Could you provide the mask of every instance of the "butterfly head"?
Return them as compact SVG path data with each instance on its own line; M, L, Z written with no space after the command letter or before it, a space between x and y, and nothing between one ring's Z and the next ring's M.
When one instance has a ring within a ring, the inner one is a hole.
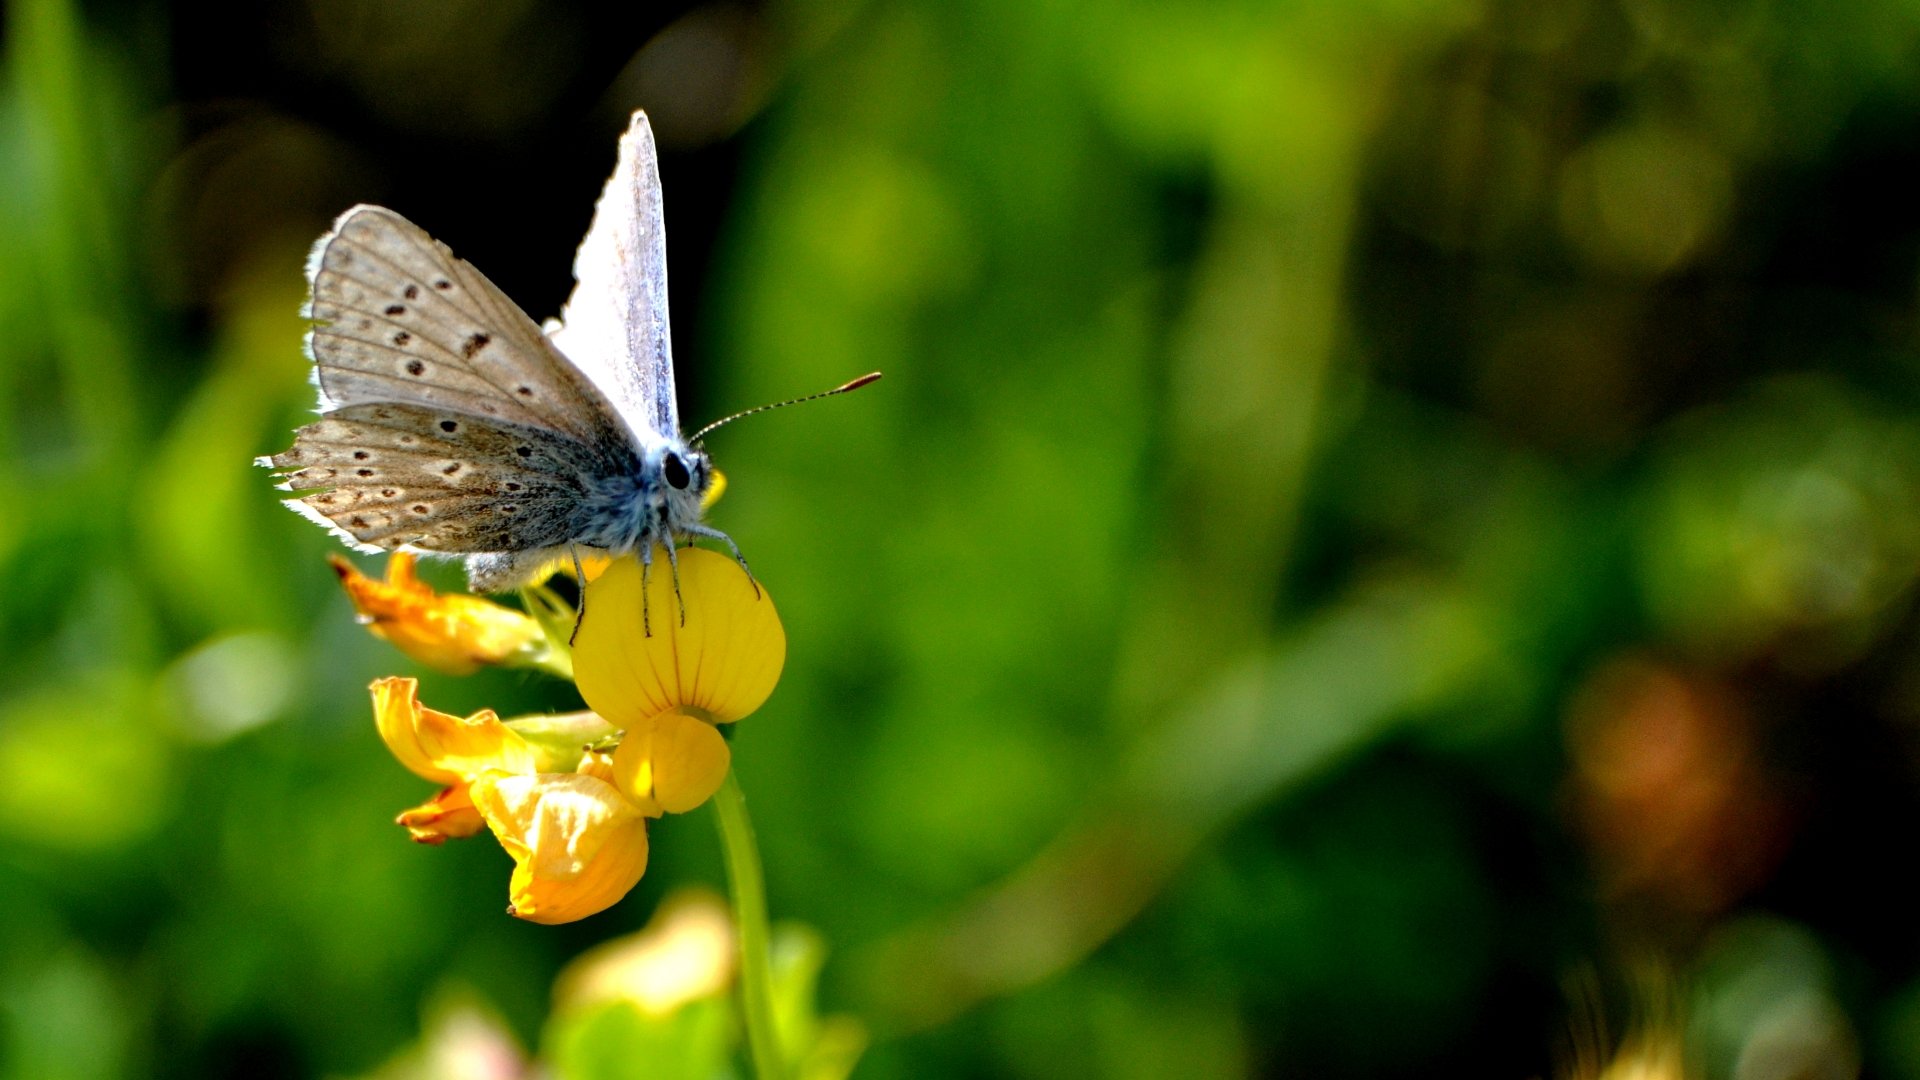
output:
M702 450L676 440L660 442L647 453L645 464L647 476L653 482L646 485L649 493L647 510L652 519L666 530L681 532L700 521L706 495L712 483L714 472L708 455Z

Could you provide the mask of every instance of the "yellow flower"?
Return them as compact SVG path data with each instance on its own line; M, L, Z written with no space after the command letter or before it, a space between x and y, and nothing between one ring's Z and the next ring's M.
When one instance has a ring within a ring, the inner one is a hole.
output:
M669 812L686 812L706 801L725 778L730 759L727 744L713 725L737 721L763 704L777 683L785 658L785 636L771 599L734 561L716 552L694 548L680 552L680 589L677 597L664 552L656 551L651 576L643 589L641 564L632 558L618 560L587 586L583 618L574 648L574 671L581 694L595 712L627 733L614 759L616 779L639 802Z
M371 631L422 664L450 674L470 674L483 665L533 665L550 663L548 643L540 625L530 616L476 596L461 594L439 594L415 576L415 556L396 552L389 557L385 581L369 579L339 555L329 558L354 606Z
M668 1016L689 1002L721 996L731 987L737 965L737 942L729 910L721 896L704 889L681 890L664 900L643 930L596 946L572 960L556 979L553 994L556 1012L579 1012L610 1001L628 1001L651 1016Z
M501 722L492 710L482 710L465 719L424 707L417 700L418 681L411 678L385 678L371 685L376 724L383 740L401 764L420 777L445 786L434 798L401 814L397 820L417 842L433 844L474 835L483 823L469 798L468 785L473 776L492 770L532 772L536 763L535 751L521 736Z
M400 816L416 839L433 844L489 828L515 861L509 913L529 921L560 924L591 915L618 901L640 880L648 859L647 819L694 809L716 792L730 766L730 752L716 725L741 719L765 703L784 664L785 638L772 602L730 559L713 552L691 548L680 555L680 596L676 596L663 553L644 597L652 609L643 621L641 566L635 558L620 559L590 579L574 660L579 688L595 712L503 722L489 709L464 719L422 707L414 679L383 679L372 685L377 724L394 755L412 771L445 787L434 799ZM472 597L436 597L412 578L410 564L397 561L385 585L342 571L343 579L384 599L433 607ZM411 613L397 619L399 627L414 633L431 621ZM617 731L620 743L610 754L593 750Z
M510 913L538 923L568 922L602 910L623 897L641 877L647 861L646 817L662 813L653 797L631 798L617 783L613 755L581 750L582 743L612 731L593 714L518 719L536 743L486 709L464 719L419 705L417 679L388 677L371 685L377 725L386 744L403 765L424 778L447 786L433 799L402 814L398 820L418 841L436 844L489 828L517 863L510 885Z

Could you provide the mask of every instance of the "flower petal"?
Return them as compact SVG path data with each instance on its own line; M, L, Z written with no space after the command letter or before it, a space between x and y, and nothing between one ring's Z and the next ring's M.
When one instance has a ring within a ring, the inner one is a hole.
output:
M401 763L416 774L435 783L452 784L489 770L530 773L534 767L534 752L520 735L500 722L492 710L482 710L465 719L423 707L417 700L418 680L394 677L375 681L371 686L376 723L383 740Z
M445 788L425 803L402 812L396 819L396 823L406 828L415 842L437 846L448 839L462 839L473 835L485 827L484 820L472 803L467 783L458 783Z
M718 790L730 767L730 748L714 726L685 709L671 710L631 730L614 755L614 775L621 789L642 806L652 803L664 812L685 813L700 806Z
M473 803L516 864L510 885L510 914L529 921L548 924L570 922L598 912L619 901L641 879L647 860L646 818L611 783L586 774L512 775L489 772L472 784Z
M537 662L548 647L540 625L525 613L467 594L438 594L414 573L415 557L403 552L389 556L385 581L369 579L343 558L331 555L330 560L354 606L373 634L387 640L417 662L450 674L470 674L483 665Z
M566 553L551 560L535 571L529 583L533 585L543 584L556 575L563 575L570 578L576 577L574 554ZM579 569L588 582L598 577L612 561L609 555L598 553L584 552L579 555Z
M680 594L677 598L664 551L655 551L651 574L644 584L638 559L621 558L587 587L586 607L574 652L576 682L590 707L616 726L630 727L675 707L689 706L706 711L717 724L741 719L763 704L777 683L785 658L786 639L770 596L728 557L705 549L685 548L679 554ZM651 619L642 621L643 598Z

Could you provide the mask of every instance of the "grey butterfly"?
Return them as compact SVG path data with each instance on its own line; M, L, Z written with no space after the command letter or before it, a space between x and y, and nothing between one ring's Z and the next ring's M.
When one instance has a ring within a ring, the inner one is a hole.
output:
M394 211L364 204L344 212L310 255L307 347L319 392L319 420L297 430L292 448L256 462L277 471L281 489L305 493L284 502L360 551L402 550L464 557L471 586L484 592L521 586L552 561L587 548L617 555L638 550L649 567L657 544L674 560L675 541L704 536L724 542L740 558L732 538L702 522L703 501L715 474L697 440L680 436L671 353L661 188L653 136L645 113L635 111L574 266L576 286L559 320L543 330L477 270Z

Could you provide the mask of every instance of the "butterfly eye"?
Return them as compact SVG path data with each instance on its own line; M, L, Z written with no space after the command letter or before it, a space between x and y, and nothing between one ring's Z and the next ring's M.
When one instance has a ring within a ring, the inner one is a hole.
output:
M677 454L668 453L663 462L663 473L667 481L674 489L685 490L692 479L685 463Z

